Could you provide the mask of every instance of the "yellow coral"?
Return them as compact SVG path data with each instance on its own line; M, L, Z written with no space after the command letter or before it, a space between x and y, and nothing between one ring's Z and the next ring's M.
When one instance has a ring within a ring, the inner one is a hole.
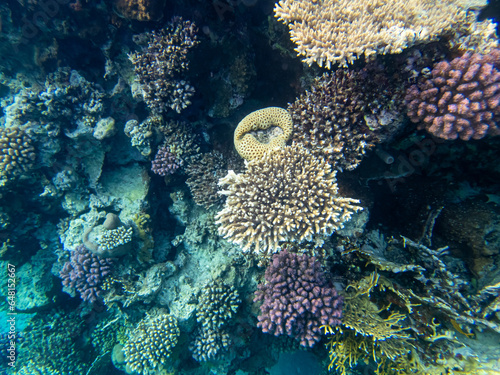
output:
M306 57L304 61L310 65L315 62L328 68L337 63L344 66L363 55L368 59L378 54L399 53L404 49L418 43L433 41L444 35L454 35L461 30L467 29L471 20L467 16L470 9L480 9L486 5L486 0L441 0L437 1L427 0L301 0L282 0L275 6L275 16L289 26L291 38L297 45L296 52Z
M235 147L239 154L246 160L250 160L262 157L266 151L276 148L283 148L290 137L292 133L292 119L287 110L277 107L270 107L255 111L246 116L238 125L234 134L234 141ZM262 134L259 136L258 131L268 130L268 134ZM277 130L276 134L272 134L273 127Z

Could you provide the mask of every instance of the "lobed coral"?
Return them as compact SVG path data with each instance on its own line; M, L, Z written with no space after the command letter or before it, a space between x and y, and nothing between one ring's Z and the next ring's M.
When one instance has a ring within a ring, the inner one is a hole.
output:
M459 138L463 140L479 139L489 135L500 135L500 129L496 123L500 118L500 110L498 105L500 101L500 72L498 68L500 61L500 49L494 49L487 55L468 53L454 59L450 62L444 61L437 63L434 67L429 78L425 79L420 83L409 88L406 97L408 109L408 115L413 122L419 123L419 128L424 128L433 135L445 139L454 139Z
M183 164L183 161L178 159L177 156L170 151L170 147L166 145L162 145L158 150L156 154L154 159L151 163L152 165L151 169L156 175L164 176L175 173Z
M192 194L195 203L208 209L209 208L221 202L222 197L217 194L218 188L217 184L219 179L223 177L224 171L224 163L222 154L215 152L211 152L195 156L190 160L189 164L186 168L186 172L188 176L186 182Z
M261 302L258 326L266 333L272 333L277 336L286 334L298 340L302 346L311 347L321 338L320 327L325 325L334 326L338 325L342 316L342 297L338 296L337 292L327 279L326 275L317 259L304 254L300 255L284 250L274 255L271 263L266 270L265 275L266 283L259 285L255 295L254 302Z
M292 116L294 126L292 139L294 144L302 145L316 154L323 155L334 169L345 170L352 170L358 166L367 150L371 149L375 144L387 140L394 136L402 126L402 113L403 106L399 104L402 100L404 91L401 81L385 72L382 66L371 64L359 71L351 70L338 70L331 74L326 73L314 81L310 90L301 95L295 102L289 105L288 109Z
M171 315L159 312L159 313L149 315L138 323L123 349L126 359L127 366L134 372L141 374L147 374L153 371L160 371L165 361L170 355L178 340L180 333L176 319Z
M134 67L135 73L142 87L144 100L153 112L161 113L170 108L179 113L190 104L190 99L195 90L180 76L188 69L187 52L198 43L196 35L197 29L193 22L184 21L179 17L173 17L171 21L164 29L143 34L136 37L136 41L146 44L141 51L128 56Z
M206 361L215 358L221 350L225 349L229 346L230 340L229 335L221 329L235 314L241 302L237 290L232 286L227 286L223 282L216 280L204 288L199 299L196 317L199 324L201 324L196 337L190 348L196 361Z
M106 277L110 274L113 264L112 259L102 259L92 253L85 246L81 245L71 252L70 261L66 262L60 272L60 276L62 280L63 285L70 288L75 289L79 292L82 299L91 303L101 300L102 291L100 287Z
M18 127L13 127L9 128L0 128L0 184L5 183L8 179L28 171L33 165L35 158L34 148L31 139L24 130Z
M289 26L291 38L297 45L298 56L305 56L304 61L310 65L314 62L329 69L333 63L346 66L361 56L369 59L378 54L389 54L400 53L404 49L416 44L438 40L441 36L453 34L462 29L467 29L471 22L476 22L475 17L471 20L468 16L471 10L477 10L487 5L486 1L465 2L458 0L449 0L437 2L426 0L415 0L408 2L403 0L389 1L342 0L338 1L328 0L318 2L313 0L281 0L274 8L275 16Z
M289 113L284 109L277 107L268 107L251 113L241 120L236 129L234 135L234 144L237 151L244 159L249 160L262 157L266 151L276 148L283 148L290 137L292 133L292 120Z
M232 171L218 183L226 188L220 194L228 195L225 206L216 216L219 233L231 242L241 245L244 252L252 248L256 252L276 252L280 241L296 241L311 240L314 235L330 234L341 227L351 218L352 214L362 210L357 199L338 197L335 175L330 166L323 158L316 157L302 147L287 147L266 152L263 157L248 162L246 172L237 175Z

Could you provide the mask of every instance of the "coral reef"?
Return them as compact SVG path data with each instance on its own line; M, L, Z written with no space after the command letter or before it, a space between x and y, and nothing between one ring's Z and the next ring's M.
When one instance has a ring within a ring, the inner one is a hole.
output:
M430 78L424 80L419 85L414 85L408 89L406 100L408 108L408 115L413 122L419 123L419 128L424 128L435 136L445 139L455 139L459 138L463 140L479 139L489 135L500 135L500 129L496 123L499 119L500 111L498 106L500 99L500 72L497 67L500 62L500 49L494 49L490 54L484 55L477 53L466 53L460 57L455 58L451 62L445 61L440 62L433 67Z
M460 30L468 27L470 23L476 22L475 17L471 20L468 13L486 6L486 1L466 3L455 0L435 3L424 0L414 0L410 3L401 0L397 2L355 1L346 0L317 2L309 0L294 1L290 0L281 0L274 8L275 16L289 26L291 38L297 45L296 50L299 56L305 56L304 62L310 65L314 62L329 69L335 64L346 66L363 55L367 60L378 54L391 54L400 53L406 48L419 43L435 41L442 36L456 33Z
M276 148L283 148L290 137L292 133L292 120L289 113L284 109L277 107L268 107L251 113L241 120L234 133L234 144L237 151L245 160L250 160L262 157L266 151Z
M160 311L152 314L148 314L146 318L142 319L131 334L129 339L123 348L126 359L127 367L140 374L147 374L151 371L160 371L165 361L170 355L172 350L177 343L180 332L174 317Z
M276 252L280 241L311 241L314 235L328 235L340 228L351 218L352 214L362 210L357 199L338 197L335 175L330 166L324 159L311 155L308 151L300 147L286 147L266 152L262 158L248 162L246 172L237 175L232 171L218 183L225 188L220 193L228 196L225 205L216 217L216 222L219 226L219 233L230 241L241 246L244 251Z
M338 70L331 74L327 73L320 77L315 79L310 90L301 95L295 102L289 105L289 110L292 116L294 125L293 134L293 144L300 144L315 153L322 155L335 169L344 170L351 170L357 167L361 161L364 154L376 144L391 139L403 125L402 116L403 105L401 103L404 93L403 84L400 79L385 72L380 65L371 64L360 70Z
M230 341L229 335L221 329L233 316L236 312L241 302L237 291L233 286L229 287L219 280L215 280L204 288L199 299L196 317L200 327L194 342L190 348L193 353L193 357L198 361L206 361L215 358L222 349L226 349L229 345Z
M298 340L302 346L311 347L321 338L320 327L325 325L334 326L338 325L342 316L342 299L329 281L321 265L317 259L304 254L298 255L284 250L277 254L274 254L272 260L265 273L265 284L259 284L254 300L256 302L261 302L258 326L265 332L272 333L277 336L286 334Z
M174 174L183 164L183 160L179 160L170 150L170 147L167 145L162 145L158 150L154 158L151 163L152 164L151 169L154 173L161 176L165 176L170 174Z
M164 29L143 34L135 37L137 42L145 45L142 50L129 55L130 60L134 65L135 73L141 85L145 102L154 113L163 113L169 108L179 113L190 104L190 99L195 90L181 77L188 68L187 52L198 43L196 35L197 29L193 22L184 21L179 17L174 17Z
M66 262L60 272L60 276L62 280L63 285L71 289L76 289L83 300L92 303L102 300L102 291L100 287L106 277L110 274L113 264L112 259L102 259L92 253L85 246L81 245L71 252L70 261Z
M35 154L31 139L20 127L12 127L10 128L0 128L0 185L5 184L8 179L26 172L32 167L35 159Z
M163 9L165 5L165 0L114 0L113 2L115 10L122 16L128 19L132 19L140 21L153 21L157 20L161 18L163 14Z
M162 122L161 116L154 116L154 115L147 118L143 121L139 123L137 120L133 119L127 121L124 128L124 132L131 140L131 145L137 148L142 155L147 156L151 155L151 141L153 137L153 132L154 128L159 126Z
M212 152L194 156L190 161L188 166L185 169L188 176L186 182L192 194L195 203L208 209L209 208L220 203L223 197L218 194L218 180L225 175L223 155L216 152Z

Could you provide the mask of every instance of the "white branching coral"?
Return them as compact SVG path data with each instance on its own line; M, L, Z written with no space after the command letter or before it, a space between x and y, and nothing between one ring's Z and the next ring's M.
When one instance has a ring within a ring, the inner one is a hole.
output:
M225 206L216 216L216 222L219 226L219 234L233 243L239 244L245 252L252 249L256 252L276 252L280 241L310 241L314 235L328 235L343 227L344 223L350 219L353 213L362 210L357 199L339 197L335 175L328 163L322 158L311 155L308 151L300 147L287 147L266 152L263 157L246 163L246 172L237 175L231 170L218 184L226 188L220 194L228 195Z

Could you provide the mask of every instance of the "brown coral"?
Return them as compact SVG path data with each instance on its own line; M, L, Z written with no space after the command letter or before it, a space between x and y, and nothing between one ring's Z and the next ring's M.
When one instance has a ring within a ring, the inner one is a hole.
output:
M152 21L157 20L161 18L163 14L163 9L165 5L165 0L114 0L114 9L123 17L128 19L132 19L140 21Z
M344 66L363 55L368 59L378 54L401 53L403 49L419 43L437 40L441 35L454 34L457 29L467 29L471 20L467 17L470 8L479 9L487 5L485 0L468 3L458 0L448 0L436 2L427 0L397 0L391 1L381 0L326 0L322 1L308 0L282 0L274 7L275 16L289 26L291 38L297 45L296 51L305 57L304 61L310 65L315 62L328 68L337 63Z
M249 161L245 173L238 175L231 171L226 177L220 180L219 184L226 187L220 193L228 196L223 210L216 215L216 222L219 226L219 233L232 242L242 246L243 252L253 248L255 252L276 252L280 241L296 241L311 240L314 235L328 235L340 228L350 219L353 213L362 210L358 200L338 196L335 175L330 166L324 159L313 156L306 150L300 147L287 147L266 152L262 158Z
M268 107L251 113L241 120L236 129L234 135L234 143L237 151L244 159L249 160L261 157L268 150L280 147L284 147L286 142L290 137L292 132L292 120L287 110L277 107Z
M32 166L35 158L34 148L32 144L31 138L27 135L25 131L18 127L12 127L10 128L0 128L0 180L3 184L10 178L18 175L29 170Z

